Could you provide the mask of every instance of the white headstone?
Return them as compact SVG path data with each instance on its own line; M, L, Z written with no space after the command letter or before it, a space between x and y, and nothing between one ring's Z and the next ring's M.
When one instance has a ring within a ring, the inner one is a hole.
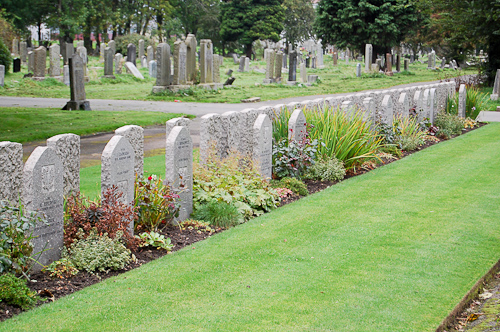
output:
M222 148L221 144L222 138L221 138L223 130L222 129L222 124L221 115L214 113L210 113L201 117L200 132L200 164L204 164L207 162L211 152L216 154L220 159L222 156Z
M260 174L264 179L270 179L272 175L272 123L268 116L264 114L260 114L255 122L253 126L253 145L252 158L254 165Z
M398 101L398 106L399 114L403 117L408 117L409 115L409 110L410 108L409 103L409 99L407 93L404 92L400 94Z
M23 149L22 144L6 141L0 142L0 200L7 200L12 204L17 205L19 201L22 185L23 163Z
M177 126L182 126L186 127L186 129L190 134L190 130L189 127L191 122L192 121L187 118L179 117L178 118L174 118L167 121L166 124L166 137L168 138L169 135L173 128Z
M4 65L0 65L0 86L4 87L5 73L5 67Z
M133 148L134 152L134 171L139 177L143 175L143 169L144 147L144 130L142 127L135 125L127 125L119 128L115 130L115 134L127 138L129 142Z
M288 137L289 141L294 140L298 142L302 142L306 136L307 132L307 124L306 119L304 113L301 109L297 109L293 111L288 122Z
M370 72L371 70L371 65L373 50L373 46L370 44L366 44L365 49L365 72Z
M157 64L156 60L153 60L149 62L149 73L150 77L155 78L156 78L157 72Z
M497 69L497 70L495 78L493 90L491 96L490 94L490 99L495 101L498 100L500 93L500 69Z
M47 141L47 147L52 148L62 162L63 168L63 193L66 198L73 192L80 192L80 136L73 134L62 134L51 137Z
M466 117L466 86L465 84L461 84L459 90L459 99L458 112L458 116L464 118Z
M143 75L140 72L135 65L131 62L125 62L125 66L127 69L133 76L142 80L144 79Z
M382 106L383 121L387 124L392 125L393 121L393 105L391 95L384 95L382 101L381 108Z

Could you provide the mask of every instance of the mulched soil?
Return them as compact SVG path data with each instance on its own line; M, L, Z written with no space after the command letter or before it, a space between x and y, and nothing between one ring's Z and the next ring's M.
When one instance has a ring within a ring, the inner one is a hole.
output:
M28 284L28 287L39 294L42 299L37 305L40 305L48 301L54 301L60 298L71 294L86 287L100 282L112 276L115 276L138 267L151 261L167 255L169 253L162 249L146 247L132 252L138 260L122 270L91 274L87 272L80 272L75 276L68 279L53 279L46 273L39 272L31 275L31 280ZM177 226L170 225L161 233L170 238L171 242L174 246L172 252L179 250L194 243L205 239L213 234L223 231L223 229L216 229L211 232L202 227L197 229L189 228L182 230ZM339 182L319 181L305 180L310 195L319 192ZM0 321L3 321L22 312L20 308L0 302ZM396 160L382 158L382 163L375 165L370 169L359 169L355 172L349 172L344 179L363 174L375 168L383 166ZM403 152L402 158L440 142L429 142L413 151ZM299 195L293 195L281 200L280 207L302 198ZM477 128L464 130L463 133L466 133ZM479 128L487 124L479 123Z

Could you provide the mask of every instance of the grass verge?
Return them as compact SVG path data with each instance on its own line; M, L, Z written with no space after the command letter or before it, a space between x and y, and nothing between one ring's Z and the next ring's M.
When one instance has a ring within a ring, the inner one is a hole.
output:
M494 123L449 141L444 142L363 175L347 180L324 191L310 196L127 273L109 279L52 303L39 307L0 324L0 331L82 330L215 331L432 331L472 286L498 259L500 252L500 209L499 173L500 163L500 124Z
M162 124L175 117L179 117L186 114L133 111L117 111L113 112L103 111L63 111L58 109L42 108L24 108L12 107L12 108L0 108L0 141L6 140L20 143L44 139L51 137L58 134L70 132L79 135L86 135L101 132L112 132L117 128L124 125L131 124L142 126L146 126L158 124ZM194 117L191 114L185 116Z

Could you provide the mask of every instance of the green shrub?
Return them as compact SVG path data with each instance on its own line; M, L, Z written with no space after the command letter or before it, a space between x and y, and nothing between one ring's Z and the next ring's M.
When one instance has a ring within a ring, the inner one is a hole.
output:
M444 112L440 112L436 117L434 124L438 129L436 136L441 137L448 139L454 135L460 135L464 126L464 120L456 115Z
M291 140L293 141L282 140L273 145L272 163L273 169L273 174L276 178L293 177L300 179L309 167L314 164L316 158L318 142L316 139L311 141L308 136L301 141Z
M393 131L395 135L395 142L402 151L408 151L415 150L416 148L424 143L424 138L426 134L421 128L421 124L420 124L415 117L408 117L396 116L393 120Z
M147 246L155 247L158 249L164 249L168 251L172 250L173 246L171 243L171 239L169 238L165 238L164 235L158 233L153 231L149 232L145 232L135 236L143 242L138 246L142 247Z
M35 212L26 211L21 207L19 208L11 206L7 201L0 201L0 273L13 271L18 273L27 272L30 268L34 259L32 258L33 246L30 241L34 238L33 230L36 223L47 223L40 215Z
M63 248L62 253L62 258L66 258L70 260L74 266L80 270L86 270L87 272L102 271L109 269L117 270L122 269L133 260L131 253L122 242L122 232L118 231L114 239L109 238L106 233L99 235L95 229L92 229L86 237L82 229L77 233L78 239L68 247Z
M4 65L5 67L5 73L8 73L10 69L11 64L13 60L11 56L10 50L8 48L4 43L2 39L0 39L0 65Z
M316 161L316 162L313 166L309 168L305 178L310 179L324 181L341 181L345 177L346 171L341 161L334 157L323 157Z
M275 188L286 188L292 191L293 193L298 194L302 196L307 196L309 193L307 187L305 183L296 178L288 177L286 177L278 181L277 180L273 180L271 185Z
M471 86L466 86L466 116L472 119L476 119L480 111L487 110L488 94L481 92L478 88ZM446 109L446 113L458 115L459 94L455 93L452 97L447 99Z
M14 274L8 273L0 275L0 302L4 302L8 304L18 306L24 310L32 308L37 303L38 299L36 292L30 290L26 284L26 280L17 278Z
M67 258L61 258L60 260L52 262L51 264L43 269L44 272L48 272L50 277L62 279L69 278L75 275L79 272L72 262Z
M149 45L153 45L153 44L150 38L136 33L133 34L130 34L116 37L115 41L116 45L116 52L119 53L123 54L125 57L127 54L127 48L130 43L134 44L138 49L139 39L143 39L144 41L144 46L146 50ZM138 50L137 51L137 58L138 56Z
M237 208L233 205L222 201L211 200L209 203L201 205L193 214L193 218L207 222L211 225L215 227L219 227L228 228L236 225L242 222L243 219Z

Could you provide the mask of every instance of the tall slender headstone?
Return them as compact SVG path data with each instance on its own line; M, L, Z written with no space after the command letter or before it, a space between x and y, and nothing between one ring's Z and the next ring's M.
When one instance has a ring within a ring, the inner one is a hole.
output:
M127 47L127 62L130 62L134 64L135 67L136 65L136 60L137 56L136 51L136 47L134 44L130 43Z
M275 80L276 82L280 82L281 81L282 73L283 55L283 53L281 52L277 52L275 56L275 66L274 70Z
M466 117L466 96L467 98L466 86L465 84L461 84L459 90L459 97L458 112L458 116L464 118Z
M110 40L108 43L108 47L112 50L112 55L114 56L116 53L116 42L114 40Z
M82 60L83 64L84 75L84 79L87 83L89 80L87 66L88 63L87 50L85 47L81 46L79 47L77 47L77 54L79 54ZM104 55L104 48L102 52Z
M122 65L123 55L120 53L116 53L114 57L115 67L115 73L118 74L122 74L122 69L123 63Z
M150 62L154 60L154 49L152 45L149 45L147 48L146 53L147 60L148 66Z
M338 53L336 52L334 52L332 56L333 60L333 65L336 66L338 65Z
M115 79L115 77L113 74L113 62L114 56L113 51L110 47L106 47L104 51L104 76L102 77L106 78Z
M249 57L245 57L244 60L244 72L249 72L250 70L250 59Z
M270 179L272 176L272 122L266 114L260 114L257 118L253 126L252 160L254 165L263 179Z
M274 70L275 54L274 50L270 49L265 49L264 54L265 54L266 62L266 77L264 81L264 83L268 84L274 82Z
M197 41L195 35L189 33L185 41L187 48L186 66L187 74L187 80L193 82L196 80L197 70L196 59L196 55Z
M140 39L138 42L138 56L141 62L141 66L144 67L146 66L142 66L143 61L142 60L144 56L145 47L145 43L143 39Z
M37 257L37 262L43 265L47 265L60 258L60 251L63 245L63 225L64 209L63 186L63 168L61 160L51 148L47 147L37 147L32 153L26 162L23 172L23 182L22 201L25 209L29 211L37 211L44 214L48 224L42 223L37 223L34 228L33 234L34 238L32 241L34 247L33 254L40 253L40 257ZM41 265L35 264L33 270L37 271L41 270Z
M12 41L12 53L14 56L18 56L19 54L19 40L16 38L15 37Z
M166 164L166 181L179 196L181 207L177 221L188 219L193 210L193 173L192 169L193 159L193 149L192 140L186 127L182 126L174 126L167 137L165 154Z
M46 57L47 51L45 47L41 46L34 50L34 74L33 79L37 80L41 80L45 79L46 63Z
M373 52L373 46L370 44L366 44L365 49L365 72L369 72L371 71L371 67Z
M356 66L356 77L361 77L361 65L359 62Z
M17 206L20 198L21 190L23 181L22 177L23 173L23 149L22 144L6 141L0 142L0 200L6 200L10 202L10 204Z
M297 109L293 111L288 122L288 140L292 141L302 142L306 136L307 132L307 124L306 119L304 113L301 109Z
M220 69L222 56L220 56L216 54L214 54L213 57L213 82L216 83L220 83L221 79L220 78Z
M381 107L382 121L387 124L392 125L393 121L393 105L391 95L384 95L382 101Z
M27 60L27 42L20 42L20 56L22 64L26 64Z
M213 49L211 40L207 39L202 39L200 42L200 83L202 84L209 83L213 83Z
M303 83L307 83L307 74L306 63L304 62L303 61L300 65L300 70L301 82Z
M171 82L171 74L170 51L170 46L165 43L160 43L157 47L156 55L157 65L157 69L156 86L153 87L153 93L165 90Z
M64 65L63 68L63 82L66 86L70 86L70 80L69 65Z
M65 55L64 62L65 64L69 64L69 60L74 54L74 47L73 43L65 43Z
M245 62L246 56L241 56L239 60L239 65L238 72L244 72L245 70Z
M396 71L398 72L402 71L400 70L401 60L401 54L396 54Z
M409 69L409 61L410 63L409 59L404 59L404 71L408 71Z
M143 170L144 148L144 130L142 127L135 125L127 125L119 128L115 130L115 134L127 138L134 151L134 171L139 177L143 175Z
M173 85L185 85L187 82L187 47L185 43L181 41L176 41L174 44L174 72Z
M90 106L89 101L86 100L86 96L84 84L84 66L83 62L81 58L78 54L74 54L69 60L70 78L70 85L71 99L65 106L62 110L91 110Z
M103 42L101 42L99 46L100 56L99 61L100 63L104 62L104 51L106 47L106 44Z
M398 112L401 116L406 118L407 117L409 116L409 112L410 106L409 107L410 102L409 101L408 94L403 92L403 93L400 94L398 101Z
M0 86L2 86L3 87L5 83L5 67L4 65L0 65Z
M72 193L80 192L80 136L73 134L60 134L47 139L47 147L52 148L62 162L63 172L63 194L66 198Z
M49 51L49 61L50 65L49 70L49 76L52 77L57 77L61 76L60 55L60 47L58 44L54 44L50 46Z
M386 75L392 76L393 75L392 68L392 55L391 53L387 53L386 56Z
M149 76L153 78L156 78L157 76L157 64L156 60L154 60L149 62Z
M495 78L493 90L491 96L490 94L490 99L495 101L498 100L500 93L500 69L497 69L496 75Z
M297 81L296 80L296 75L297 57L297 53L294 49L293 51L291 51L289 55L290 59L289 64L289 74L288 81L293 82Z

